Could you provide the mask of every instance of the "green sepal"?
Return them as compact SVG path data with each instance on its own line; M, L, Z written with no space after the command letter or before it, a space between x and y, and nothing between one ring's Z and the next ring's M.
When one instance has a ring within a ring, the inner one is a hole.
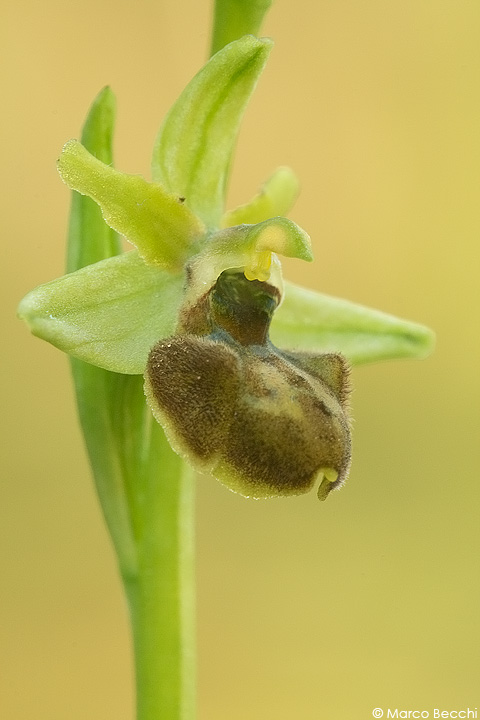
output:
M144 372L149 350L158 340L173 333L182 301L185 281L183 273L173 274L156 266L145 263L136 250L86 267L38 287L29 293L20 304L18 313L28 324L32 333L77 358L117 373L140 374ZM207 249L193 261L195 283L191 290L196 299L199 285L211 287L220 273L231 267L251 265L269 251L311 259L308 235L291 221L284 218L274 218L259 225L225 229L213 236Z
M282 303L274 314L270 329L272 342L283 349L320 352L342 352L354 365L396 358L424 358L433 351L436 336L429 328L349 301L308 290L289 283L285 283L285 295Z
M168 113L157 137L152 158L152 178L175 195L185 197L185 204L211 228L217 227L224 210L224 203L231 158L241 119L248 101L266 61L273 42L267 39L259 40L250 35L231 43L217 53L192 80Z
M96 158L75 140L67 142L58 161L58 170L65 183L72 189L93 199L101 207L104 218L108 225L123 235L138 249L139 253L146 261L177 271L182 267L187 257L194 252L195 243L204 232L203 226L178 196L166 191L161 185L148 182L140 176L121 173Z
M264 16L272 4L272 0L216 0L214 18L211 52L211 56L231 42L247 34L257 35Z
M279 167L264 184L258 193L249 202L226 213L221 220L221 227L228 227L246 223L255 224L276 216L285 216L290 212L299 194L299 183L297 177L289 167Z
M19 314L29 325L33 333L65 351L88 362L119 373L140 374L144 371L149 351L158 340L173 334L179 309L182 303L184 279L148 265L134 251L79 271L42 286L28 294L20 305ZM426 327L345 300L314 292L286 282L284 300L273 316L271 327L271 338L275 345L286 350L321 352L342 352L354 365L393 358L426 357L434 348L434 334ZM230 264L223 262L223 270Z
M182 297L184 278L182 274L175 275L143 261L135 250L79 270L34 289L20 303L18 314L29 326L32 333L77 358L117 373L140 374L144 371L149 350L158 339L173 334Z

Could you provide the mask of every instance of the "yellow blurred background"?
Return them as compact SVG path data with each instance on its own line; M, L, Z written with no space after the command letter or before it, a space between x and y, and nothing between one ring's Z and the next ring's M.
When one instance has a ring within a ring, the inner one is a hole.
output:
M199 720L363 720L378 708L463 710L480 706L479 534L479 358L480 4L474 0L276 0L263 29L277 43L245 118L232 179L230 206L247 200L277 164L292 165L302 181L302 194L291 217L311 234L317 261L311 267L291 260L284 273L294 281L427 324L438 332L437 351L429 360L393 362L354 369L354 460L348 485L321 505L313 494L288 500L247 501L205 476L198 480L198 578ZM95 497L76 420L66 356L30 335L15 317L16 304L29 289L62 273L69 194L56 175L55 161L65 140L78 136L88 106L101 87L109 83L119 98L115 161L119 169L148 176L152 142L163 115L207 57L211 6L207 0L61 1L16 0L2 10L2 304L2 459L0 636L0 718L7 720L133 720L133 684L126 610L112 552Z

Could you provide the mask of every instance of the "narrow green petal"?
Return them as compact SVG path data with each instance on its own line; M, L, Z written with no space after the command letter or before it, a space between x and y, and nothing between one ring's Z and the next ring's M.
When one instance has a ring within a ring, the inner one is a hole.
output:
M274 344L284 349L323 352L341 352L354 364L358 364L396 358L422 358L428 356L433 350L435 338L431 330L421 325L411 322L341 299L317 293L286 282L284 300L274 315L271 326L271 339Z
M185 197L185 204L210 227L217 227L224 210L224 200L232 153L245 107L268 57L273 43L267 39L259 40L250 35L229 44L215 55L191 81L167 115L156 140L152 163L152 175L155 182L159 182L175 195Z
M29 293L21 302L18 313L28 324L33 334L46 340L62 350L82 360L117 373L140 374L144 371L149 351L158 340L173 333L182 297L184 278L182 274L174 275L160 268L145 263L135 250L84 268L39 287Z
M216 0L213 30L211 54L213 55L229 43L247 34L257 35L265 14L272 4L272 0Z
M71 140L65 146L58 162L59 173L66 184L83 195L87 195L100 205L105 221L115 230L123 235L136 246L140 254L147 262L154 263L166 268L176 270L180 269L203 231L202 225L178 196L167 192L161 185L149 183L140 176L121 173L97 159L75 140Z
M251 201L225 214L221 222L221 227L228 227L248 223L258 223L276 216L285 216L290 212L299 194L299 181L291 169L287 167L279 167L265 183L258 194L253 197Z
M96 203L86 196L73 192L72 197L67 248L67 272L72 272L80 268L120 253L122 248L119 235L103 221L100 209ZM82 133L82 144L100 161L108 165L112 164L112 147L116 105L114 95L109 87L105 87L98 95L93 103L85 123Z

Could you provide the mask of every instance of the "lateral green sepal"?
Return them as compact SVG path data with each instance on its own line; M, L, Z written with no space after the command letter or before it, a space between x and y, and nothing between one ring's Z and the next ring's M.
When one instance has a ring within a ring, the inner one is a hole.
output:
M182 297L184 274L175 275L143 261L135 250L86 267L34 289L20 303L18 314L29 326L32 333L77 358L117 373L142 374L145 368L149 350L160 338L173 334Z
M65 183L72 189L91 198L101 207L104 218L108 225L123 235L138 249L139 253L146 261L171 270L180 270L188 256L194 252L195 244L204 231L202 224L185 205L182 198L165 190L161 185L148 182L140 176L121 173L97 159L76 140L67 142L58 161L58 170Z
M185 204L211 228L218 227L224 208L224 202L233 149L246 105L266 61L272 46L272 41L268 39L258 39L249 34L231 43L215 54L187 86L166 117L156 139L152 162L152 177L176 196L185 197Z
M435 344L435 335L429 328L346 300L322 294L299 287L291 283L285 283L285 293L283 302L274 315L271 326L271 339L274 344L284 349L320 352L342 352L354 365L396 358L424 358L432 352Z
M173 275L146 263L133 251L65 276L31 291L21 302L18 313L26 322L33 333L74 356L96 365L119 373L140 374L144 371L149 351L158 340L173 334L182 300L184 281L183 275ZM395 358L424 358L433 351L435 334L426 327L345 300L314 292L286 282L284 300L273 316L271 327L271 338L275 345L287 350L343 353L353 365Z

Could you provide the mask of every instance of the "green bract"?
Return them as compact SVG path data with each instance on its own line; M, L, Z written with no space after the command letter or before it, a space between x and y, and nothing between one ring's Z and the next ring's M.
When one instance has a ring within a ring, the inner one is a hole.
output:
M172 439L172 444L198 468L210 471L234 490L258 497L307 491L316 477L325 477L321 497L344 479L349 466L350 446L346 399L346 368L340 352L353 364L397 357L423 357L433 349L433 334L427 328L342 300L283 283L279 255L312 261L310 239L304 231L285 217L298 195L298 182L289 168L279 168L250 202L226 213L224 204L232 153L244 109L273 44L248 35L219 50L189 84L166 117L155 144L152 165L153 182L119 172L73 139L66 144L58 162L59 173L67 186L98 203L106 223L132 243L137 249L99 261L44 285L26 295L18 311L34 333L78 359L116 373L139 375L147 371L147 393L156 416ZM200 372L203 362L216 366L217 375ZM207 443L208 432L211 441L207 455L196 451ZM303 467L303 480L295 481L295 468ZM251 448L256 443L270 470ZM239 442L242 426L251 440ZM268 3L258 3L259 18ZM105 92L102 102L111 104L111 95ZM280 407L284 415L270 423Z

